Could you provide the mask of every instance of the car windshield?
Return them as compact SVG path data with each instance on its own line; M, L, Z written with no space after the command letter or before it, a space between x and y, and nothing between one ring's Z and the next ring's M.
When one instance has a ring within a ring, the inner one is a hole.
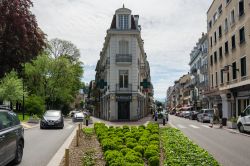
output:
M49 117L56 117L60 116L60 112L58 111L47 111L44 116Z
M213 110L205 110L205 113L212 114L213 114Z

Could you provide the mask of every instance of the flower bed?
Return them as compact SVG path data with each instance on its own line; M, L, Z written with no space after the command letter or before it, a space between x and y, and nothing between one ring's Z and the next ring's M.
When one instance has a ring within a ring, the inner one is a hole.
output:
M180 130L172 128L162 128L161 131L161 137L163 144L165 152L166 157L165 161L165 165L168 166L176 165L177 166L184 165L197 166L195 165L205 166L210 165L215 166L219 166L219 163L206 151L195 144L185 136L184 136Z
M112 166L144 166L145 162L150 166L159 166L159 147L160 143L159 136L159 124L150 123L146 126L132 127L125 126L121 127L115 127L110 126L110 127L105 126L105 124L101 123L96 123L94 126L95 131L98 139L101 144L104 154L107 165Z

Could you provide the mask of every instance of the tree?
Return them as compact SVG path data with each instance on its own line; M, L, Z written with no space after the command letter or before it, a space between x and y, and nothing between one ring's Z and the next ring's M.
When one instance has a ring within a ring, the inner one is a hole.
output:
M31 13L30 9L33 5L31 0L1 0L0 3L0 78L4 76L4 73L11 71L13 68L20 71L21 64L28 61L37 56L40 51L44 48L45 44L45 35L38 26L35 16Z
M55 59L45 54L39 55L37 59L33 60L25 65L26 84L29 88L30 93L42 97L47 105L52 108L59 108L63 105L68 104L74 100L76 94L79 93L79 89L82 87L81 79L83 72L82 64L79 62L71 63L70 60L65 57L59 57Z
M78 48L72 43L69 41L63 40L56 38L51 40L50 39L47 50L50 55L55 58L57 58L61 56L64 56L68 58L72 61L78 61L80 57L80 52Z
M23 90L23 84L22 80L18 78L17 73L13 71L9 72L11 73L6 74L6 75L0 82L0 99L8 101L12 102L11 103L11 108L13 103L19 102L23 100L23 96L27 97L27 92Z

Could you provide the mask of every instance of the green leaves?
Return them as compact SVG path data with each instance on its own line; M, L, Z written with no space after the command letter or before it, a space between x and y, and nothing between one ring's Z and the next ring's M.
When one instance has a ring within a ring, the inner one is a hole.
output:
M165 165L168 166L177 165L175 166L182 165L209 165L218 166L219 164L209 153L195 144L185 136L184 136L180 130L172 128L162 128L161 131L161 136L163 143L163 144L165 151L166 156Z

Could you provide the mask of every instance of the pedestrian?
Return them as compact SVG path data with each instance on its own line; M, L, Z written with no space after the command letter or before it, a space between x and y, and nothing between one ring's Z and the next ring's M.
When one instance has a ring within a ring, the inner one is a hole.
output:
M214 113L212 121L210 126L212 129L213 125L213 124L218 123L220 124L220 128L222 128L222 124L220 122L219 111L217 106L215 103L214 107L213 111L214 109Z
M155 111L155 121L157 121L158 117L158 113L159 112Z

